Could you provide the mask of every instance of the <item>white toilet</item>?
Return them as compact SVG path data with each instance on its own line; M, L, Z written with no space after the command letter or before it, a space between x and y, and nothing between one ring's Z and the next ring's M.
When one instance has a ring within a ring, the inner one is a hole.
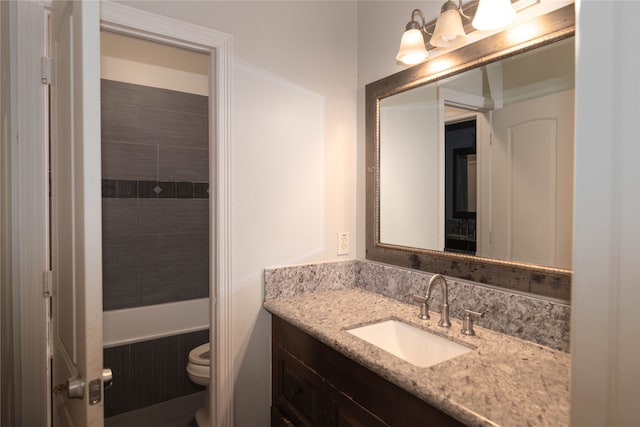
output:
M209 386L211 363L211 357L210 344L206 343L197 347L190 351L189 356L189 361L186 368L190 380L199 385L205 386L205 400L204 407L196 411L196 422L199 427L210 427L210 395Z

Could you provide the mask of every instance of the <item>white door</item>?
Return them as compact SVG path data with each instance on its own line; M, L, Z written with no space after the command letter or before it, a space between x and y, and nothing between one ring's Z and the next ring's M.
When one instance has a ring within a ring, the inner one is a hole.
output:
M492 198L492 256L499 259L518 261L562 268L571 268L572 230L574 119L573 114L574 91L571 90L526 101L493 111L493 139L491 148Z
M53 58L51 141L52 163L52 266L54 278L52 333L53 359L53 386L64 385L54 390L53 413L53 426L103 426L102 347L102 285L100 145L99 22L100 2L54 1L52 9L52 54Z

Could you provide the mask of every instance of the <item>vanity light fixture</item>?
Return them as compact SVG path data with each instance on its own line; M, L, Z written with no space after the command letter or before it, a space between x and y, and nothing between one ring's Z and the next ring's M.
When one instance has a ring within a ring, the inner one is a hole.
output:
M462 21L462 17L469 19L462 11L461 6L461 0L456 4L453 0L449 0L441 7L441 12L437 20L434 32L429 43L433 46L438 47L454 48L463 45L466 41L466 34L463 27Z
M450 49L463 45L466 41L466 35L461 19L472 20L463 11L462 0L458 0L458 4L453 0L447 0L443 5L432 35L427 30L424 15L420 9L414 9L411 14L411 21L406 25L396 59L397 61L406 65L413 65L424 61L428 58L427 44L425 40L425 35L431 36L429 42L430 46ZM510 0L476 0L477 8L472 23L473 28L480 30L496 30L507 26L515 20L516 14ZM536 3L536 1L526 3Z
M428 34L426 31L424 15L420 9L413 9L411 16L411 21L406 24L405 31L402 36L399 50L395 60L407 65L413 65L424 61L428 56L428 52L426 48L426 43L423 34ZM416 19L416 15L420 19L420 23Z

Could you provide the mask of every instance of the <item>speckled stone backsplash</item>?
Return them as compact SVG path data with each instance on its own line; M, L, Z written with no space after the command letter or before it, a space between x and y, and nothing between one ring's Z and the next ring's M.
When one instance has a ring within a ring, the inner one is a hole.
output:
M494 288L449 277L449 294L450 316L461 320L464 308L485 313L485 317L477 321L477 325L566 352L569 348L570 306L563 302L539 298ZM350 260L352 261L322 263L269 269L265 269L265 300L322 291L356 287L390 297L407 303L414 304L411 300L413 294L424 295L431 274L368 261ZM429 302L429 309L436 312L440 310L441 300L441 287L435 287Z
M264 274L264 299L268 300L280 297L287 297L301 295L307 293L341 289L354 287L356 282L356 275L359 270L357 267L360 262L355 260L312 264L265 269Z
M569 348L570 306L561 302L544 299L498 289L448 277L450 316L462 320L464 308L485 313L485 317L475 322L480 326L566 352ZM431 274L365 261L358 263L356 278L357 287L394 298L412 304L411 298L413 294L424 295ZM429 301L429 310L439 312L442 299L440 285L432 290L432 296Z

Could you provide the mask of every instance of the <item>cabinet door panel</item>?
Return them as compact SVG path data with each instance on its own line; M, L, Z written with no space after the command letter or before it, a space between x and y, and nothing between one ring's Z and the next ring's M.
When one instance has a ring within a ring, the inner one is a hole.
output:
M279 411L296 426L320 426L322 421L320 406L321 398L322 379L315 373L286 352L276 347L273 354L274 379L273 392L274 403Z
M385 423L366 409L338 390L331 386L328 386L328 398L331 410L329 420L329 425L337 427L390 427Z

